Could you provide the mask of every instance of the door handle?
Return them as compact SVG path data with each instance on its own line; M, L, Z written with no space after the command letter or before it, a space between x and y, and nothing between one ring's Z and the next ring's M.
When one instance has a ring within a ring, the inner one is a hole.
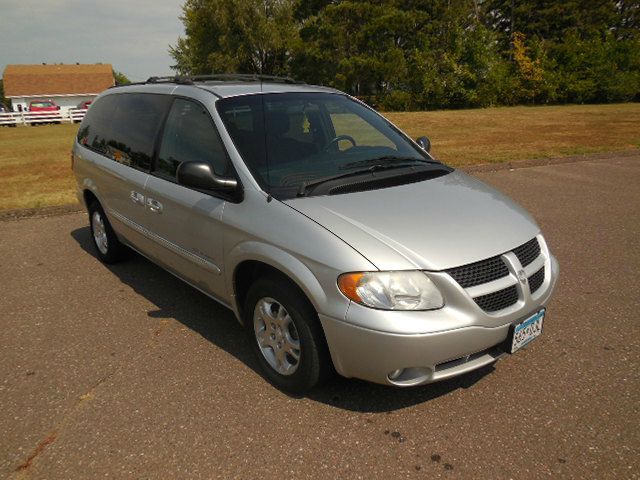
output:
M144 205L145 201L145 199L144 195L140 193L135 191L131 191L130 194L130 198L132 202L137 204Z
M163 209L163 207L161 203L156 200L151 198L147 198L147 206L151 212L156 213L161 213Z

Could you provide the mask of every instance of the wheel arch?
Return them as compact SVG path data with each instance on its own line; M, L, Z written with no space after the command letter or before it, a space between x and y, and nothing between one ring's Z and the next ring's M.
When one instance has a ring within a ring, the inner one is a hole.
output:
M102 201L100 192L96 183L89 177L83 177L80 185L79 186L79 190L81 190L81 195L87 211L91 201L97 201L101 205L104 210L105 206Z
M229 255L233 273L228 280L228 291L232 292L233 306L237 316L241 323L243 322L242 311L244 301L247 292L253 281L263 275L268 274L279 276L293 284L306 298L317 312L321 311L323 306L327 301L327 296L318 280L308 267L299 260L290 254L273 246L256 242L248 242L237 248Z
M82 193L82 195L84 202L85 208L87 208L88 210L89 205L94 201L100 203L100 201L94 192L89 188L85 188Z

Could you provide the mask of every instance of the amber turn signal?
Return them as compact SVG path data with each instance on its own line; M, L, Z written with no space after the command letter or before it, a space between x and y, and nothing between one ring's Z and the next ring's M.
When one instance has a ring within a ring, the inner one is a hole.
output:
M341 292L349 299L358 303L362 303L362 299L360 297L357 292L357 288L361 279L365 274L358 272L356 273L347 273L339 276L338 281L338 286Z

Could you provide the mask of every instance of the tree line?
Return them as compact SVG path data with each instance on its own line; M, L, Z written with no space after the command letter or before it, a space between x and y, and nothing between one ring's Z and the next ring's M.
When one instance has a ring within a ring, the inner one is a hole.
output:
M333 86L389 110L478 107L521 104L598 103L640 100L640 0L381 0L372 2L357 0L186 0L181 18L186 32L170 49L177 73L190 75L217 73L252 73L288 76L311 83Z

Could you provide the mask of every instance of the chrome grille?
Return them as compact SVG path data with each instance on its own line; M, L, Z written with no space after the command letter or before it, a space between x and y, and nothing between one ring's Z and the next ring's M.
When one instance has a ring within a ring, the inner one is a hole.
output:
M533 262L540 254L540 246L537 238L533 238L533 239L522 245L514 249L513 252L521 263L522 267L526 266Z
M509 274L508 268L500 256L496 256L489 259L458 267L447 270L445 271L458 282L463 288L467 288L489 282L503 277Z
M474 298L474 300L484 311L493 312L506 308L516 303L518 299L518 292L516 286L514 285L504 289Z
M536 292L542 285L544 281L545 275L545 268L544 266L535 273L528 277L528 282L531 294L532 293Z
M445 270L460 286L466 289L491 282L509 276L509 270L501 254L482 261ZM472 299L486 312L494 312L514 305L518 300L518 289L515 284L497 291L477 296ZM536 260L541 254L541 245L536 237L510 251L518 258L522 267L526 267ZM531 293L535 292L542 286L545 276L544 267L527 277Z

